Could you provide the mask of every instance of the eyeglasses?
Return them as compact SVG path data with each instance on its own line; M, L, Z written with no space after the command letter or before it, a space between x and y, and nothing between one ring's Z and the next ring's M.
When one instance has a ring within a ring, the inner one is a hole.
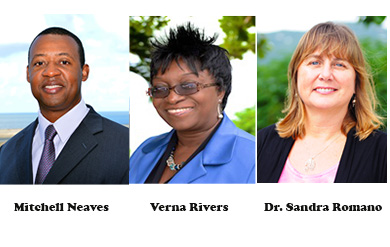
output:
M172 89L173 89L176 94L184 96L191 95L196 93L201 89L214 86L217 86L217 83L203 84L196 82L183 82L185 83L180 83L175 85L175 86L170 87L166 86L157 86L149 88L147 92L147 95L154 98L163 98L167 97Z

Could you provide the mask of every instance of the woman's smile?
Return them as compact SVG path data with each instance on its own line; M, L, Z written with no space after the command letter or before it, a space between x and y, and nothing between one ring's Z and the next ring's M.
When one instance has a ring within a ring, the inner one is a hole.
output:
M181 108L177 108L167 109L167 112L172 115L175 116L180 116L186 114L190 112L195 108L191 107L183 107Z
M337 91L337 89L328 87L317 87L313 90L316 92L320 94L321 94L325 95L330 94Z

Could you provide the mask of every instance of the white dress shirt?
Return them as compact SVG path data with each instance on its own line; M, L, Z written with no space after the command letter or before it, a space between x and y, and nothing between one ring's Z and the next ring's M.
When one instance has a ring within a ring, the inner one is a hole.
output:
M33 138L32 149L32 158L33 178L33 182L35 185L35 179L41 157L43 151L45 140L45 131L48 125L53 124L54 127L57 133L53 140L55 151L55 156L56 160L60 153L70 137L77 128L88 113L89 109L86 105L82 98L79 103L69 111L57 120L56 122L52 123L45 118L39 110L38 117L38 124Z

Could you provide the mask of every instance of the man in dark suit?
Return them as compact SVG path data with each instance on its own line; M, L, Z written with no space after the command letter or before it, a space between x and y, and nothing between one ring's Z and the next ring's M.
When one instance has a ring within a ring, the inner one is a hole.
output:
M85 62L84 50L81 42L77 36L65 29L56 27L46 29L36 36L30 46L28 54L27 80L30 84L33 96L37 99L40 109L38 118L32 123L12 138L0 148L0 184L113 184L128 183L129 143L129 130L125 127L100 116L92 107L85 104L81 96L81 83L88 79L89 67Z

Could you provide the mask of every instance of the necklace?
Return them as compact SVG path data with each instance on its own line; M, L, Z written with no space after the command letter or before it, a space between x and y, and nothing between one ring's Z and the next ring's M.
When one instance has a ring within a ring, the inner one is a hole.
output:
M305 163L304 169L306 172L309 171L313 171L315 169L316 165L316 163L314 159L320 154L325 151L328 147L338 139L341 135L338 135L335 139L330 142L327 146L318 153L315 155L310 157Z
M169 167L170 170L174 171L178 171L184 166L184 162L183 162L180 164L175 164L174 157L174 150L176 149L173 149L170 154L166 162L168 167Z

